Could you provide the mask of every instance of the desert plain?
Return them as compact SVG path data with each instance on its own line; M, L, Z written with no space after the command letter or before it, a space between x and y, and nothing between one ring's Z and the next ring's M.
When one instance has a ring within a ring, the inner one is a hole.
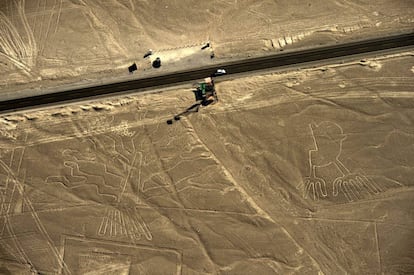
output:
M195 102L191 87L148 94L141 94L2 115L0 172L1 178L1 270L13 274L30 274L35 271L44 274L401 274L413 273L414 192L412 178L414 149L413 52L305 70L249 76L216 82L219 101L168 125L166 121Z
M406 50L310 68L277 70L215 79L219 101L170 124L165 123L194 103L193 87L189 84L124 95L0 114L0 274L414 274L414 51ZM149 75L238 58L400 32L413 27L413 5L411 1L314 1L307 3L300 1L85 1L10 1L0 0L0 46L1 92L36 89L123 76L130 62L137 62L139 70L135 75ZM149 47L168 61L156 72L142 56ZM209 40L216 56L213 61L198 48Z
M414 3L409 0L336 0L332 1L316 0L311 1L287 0L211 0L207 1L185 0L160 0L156 1L140 0L0 0L0 88L2 93L45 88L71 84L117 81L122 78L138 77L214 64L224 61L285 51L333 44L412 31L414 22ZM164 65L158 70L151 70L151 61L159 55ZM128 75L127 67L136 62L138 70L133 76ZM153 56L143 59L143 55L150 49L154 52ZM209 41L211 46L203 52L199 49ZM209 59L213 51L215 58Z

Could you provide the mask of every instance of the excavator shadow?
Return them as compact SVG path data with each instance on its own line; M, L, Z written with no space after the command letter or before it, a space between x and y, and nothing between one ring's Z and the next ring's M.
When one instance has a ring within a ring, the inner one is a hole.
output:
M193 90L195 97L196 103L192 105L184 111L176 115L171 119L167 120L167 124L171 125L175 121L179 121L183 115L184 116L188 115L192 113L198 113L200 106L207 106L215 103L219 101L218 100L213 81L211 77L209 77L204 79L204 82L198 83L197 88Z

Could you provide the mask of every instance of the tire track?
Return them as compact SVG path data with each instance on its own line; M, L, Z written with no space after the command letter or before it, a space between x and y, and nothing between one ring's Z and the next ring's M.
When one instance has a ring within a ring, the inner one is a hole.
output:
M36 42L33 31L28 22L25 12L25 0L15 1L17 13L23 26L25 35L20 33L12 22L13 18L9 19L4 13L0 11L0 55L7 59L18 68L20 69L29 76L33 76L31 68L35 65L38 51Z
M36 57L38 52L38 48L34 36L33 32L28 22L25 12L25 0L21 0L19 3L18 8L18 13L23 24L24 29L26 33L28 40L28 45L22 48L25 50L25 51L27 62L29 66L33 66L34 65L34 61Z
M51 25L55 10L56 6L56 0L54 0L53 6L51 11L50 12L48 21L47 26L45 33L43 37L43 41L41 41L40 45L41 49L39 51L39 55L42 55L46 46L47 40L48 40L51 27ZM46 10L46 1L45 3L45 12Z
M99 4L92 1L88 3L83 0L79 0L86 12L86 15L92 30L94 31L100 40L101 44L105 47L107 51L109 56L122 54L124 56L128 56L127 51L118 41L115 36L111 29L117 26L111 25L106 24L103 20L107 18L101 14L102 10ZM109 16L109 14L105 16Z
M243 186L240 185L235 179L231 173L223 164L214 153L201 139L198 135L194 128L194 127L188 119L182 119L183 123L185 123L187 128L191 129L190 133L193 137L196 140L202 144L207 151L211 153L211 156L219 166L222 170L228 180L236 187L240 194L259 215L263 218L274 224L278 225L280 229L294 244L298 248L304 251L308 256L314 266L322 270L321 266L317 260L313 257L311 253L304 248L293 236L283 225L278 222L266 211L260 207L248 193Z
M58 33L57 32L58 26L59 26L60 18L62 11L63 0L57 0L59 1L59 5L57 13L57 17L55 25L54 34Z
M24 202L27 206L35 222L37 228L38 228L42 235L46 240L49 248L56 258L57 262L61 265L59 268L64 268L67 274L71 274L64 263L60 256L58 249L53 245L53 242L46 229L40 219L30 200L24 196L24 184L20 181L12 170L0 159L0 165L9 175L17 188L17 190L22 198ZM11 234L14 234L10 224L8 222L9 230L11 230ZM27 257L27 259L30 264L30 261ZM21 252L24 253L24 251Z

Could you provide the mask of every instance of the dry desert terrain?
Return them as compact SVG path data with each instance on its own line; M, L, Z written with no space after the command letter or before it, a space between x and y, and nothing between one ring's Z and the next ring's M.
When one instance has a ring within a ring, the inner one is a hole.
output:
M414 166L414 52L406 52L356 62L297 71L281 72L217 81L218 102L169 125L166 121L192 104L195 99L190 86L146 94L132 94L128 96L1 115L0 139L0 273L11 274L413 274L414 191L413 186Z
M414 26L414 2L410 0L316 0L310 1L288 0L211 0L207 1L189 0L103 0L0 0L0 89L2 93L25 89L42 89L70 83L85 83L142 76L200 66L237 58L274 53L281 51L332 44L353 40L411 31ZM151 69L151 59L160 56L164 64L160 70ZM134 61L138 66L138 71L131 77L126 70ZM142 57L149 48L154 51L153 57L146 59ZM212 46L205 51L199 50L209 40ZM210 59L210 51L215 53L215 59Z
M288 69L216 78L216 88L219 101L170 124L166 122L195 103L191 84L119 96L0 114L0 274L356 274L414 274L414 51L408 50L383 54L359 60L305 69ZM0 96L24 91L35 92L62 87L136 78L215 64L225 61L412 31L414 24L414 2L409 0L335 0L331 1L265 0L174 0L0 0ZM151 68L151 60L160 56L164 64L158 69ZM127 69L134 61L139 69L131 75ZM149 48L155 53L148 58L142 58ZM200 50L209 41L210 48Z

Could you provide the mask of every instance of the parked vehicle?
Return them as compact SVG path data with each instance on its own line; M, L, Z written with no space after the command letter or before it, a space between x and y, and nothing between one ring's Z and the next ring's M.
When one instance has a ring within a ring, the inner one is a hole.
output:
M144 54L143 58L146 58L153 54L153 52L150 48L147 53Z
M158 56L152 63L152 66L155 68L160 68L161 66L161 60Z

